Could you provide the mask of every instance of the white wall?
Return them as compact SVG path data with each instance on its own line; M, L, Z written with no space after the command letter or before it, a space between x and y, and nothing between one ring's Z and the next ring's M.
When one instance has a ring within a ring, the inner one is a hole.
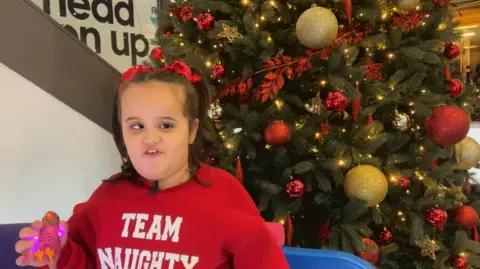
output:
M29 222L41 218L46 211L55 210L62 219L69 219L74 205L88 198L94 189L99 185L100 181L119 170L120 160L111 134L64 104L16 73L0 62L0 224L7 223ZM104 113L109 113L110 109L106 108Z

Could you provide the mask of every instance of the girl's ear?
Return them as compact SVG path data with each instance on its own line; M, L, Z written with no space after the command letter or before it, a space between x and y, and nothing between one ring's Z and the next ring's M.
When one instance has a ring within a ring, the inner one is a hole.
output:
M197 133L199 125L199 119L197 118L192 121L190 125L190 129L189 144L193 144L193 143L195 140Z

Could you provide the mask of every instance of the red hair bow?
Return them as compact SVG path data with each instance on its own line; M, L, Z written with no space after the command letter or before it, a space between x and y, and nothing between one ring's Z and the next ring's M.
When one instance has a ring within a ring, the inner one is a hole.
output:
M193 84L195 84L201 81L202 79L198 74L194 73L192 73L191 69L184 63L177 60L175 60L172 65L168 65L166 62L161 70L162 71L171 71L176 73L182 75Z

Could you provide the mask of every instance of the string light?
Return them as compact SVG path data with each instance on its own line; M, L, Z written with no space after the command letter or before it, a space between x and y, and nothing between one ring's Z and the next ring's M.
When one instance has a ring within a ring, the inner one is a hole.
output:
M338 165L340 166L344 166L345 165L345 161L341 159L339 160L338 161Z
M327 85L326 84L326 81L325 80L321 80L320 84L323 86Z
M241 1L242 5L246 5L245 6L249 5L249 0L243 0Z
M207 67L211 67L212 65L213 64L209 61L205 61L207 62L205 63Z
M276 107L279 109L283 108L284 102L281 100L277 100L279 99L275 100Z
M232 149L233 148L232 144L228 143L225 145L227 149Z

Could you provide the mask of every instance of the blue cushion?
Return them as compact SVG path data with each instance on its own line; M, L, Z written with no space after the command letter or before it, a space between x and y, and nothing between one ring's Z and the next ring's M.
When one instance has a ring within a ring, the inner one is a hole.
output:
M301 248L283 247L283 251L289 264L292 269L363 269L373 269L374 267L362 259L352 254L338 251L322 250Z
M15 250L15 244L19 238L19 232L22 228L30 226L32 224L0 224L0 264L2 269L15 269L20 268L15 265L15 261L19 255Z

